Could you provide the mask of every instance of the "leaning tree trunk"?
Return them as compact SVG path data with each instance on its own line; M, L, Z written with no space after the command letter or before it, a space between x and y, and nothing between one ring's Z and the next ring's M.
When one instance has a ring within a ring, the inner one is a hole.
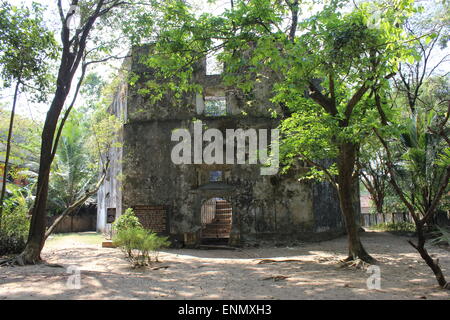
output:
M440 267L438 260L433 260L429 254L425 247L425 243L426 241L423 228L423 224L419 223L416 223L416 230L418 238L418 243L416 246L412 241L408 241L418 252L422 258L432 270L435 276L440 287L450 290L450 283L446 281L445 277Z
M28 240L25 249L16 259L19 264L33 264L41 261L40 254L45 242L46 216L46 210L48 194L50 169L52 160L53 142L59 117L67 96L67 94L70 90L70 82L62 81L59 85L57 89L53 100L47 115L43 130L42 138L39 173L38 178L36 196L33 209ZM66 85L61 84L66 82Z
M61 33L62 47L61 61L56 82L57 86L54 98L47 114L42 134L40 164L37 187L36 196L32 212L32 216L29 235L25 249L16 259L16 263L30 264L35 263L40 261L40 253L45 242L46 214L46 209L48 193L50 169L57 146L57 141L55 141L55 135L58 121L66 100L71 88L71 84L80 64L86 57L86 45L91 31L98 18L110 12L113 8L121 6L124 2L116 0L112 1L98 0L94 6L91 14L87 16L84 24L79 29L78 28L71 39L71 32L68 21L75 12L70 9L64 16L61 2L58 2L62 25ZM78 1L73 0L72 4L77 5ZM61 129L65 123L61 122Z
M356 144L348 143L342 143L340 146L338 161L338 191L341 211L344 218L348 238L349 252L347 260L348 261L359 259L368 263L374 263L377 261L367 253L361 242L359 235L359 225L356 220L356 212L354 204L354 196L356 191L354 178L353 175L355 167L357 148Z

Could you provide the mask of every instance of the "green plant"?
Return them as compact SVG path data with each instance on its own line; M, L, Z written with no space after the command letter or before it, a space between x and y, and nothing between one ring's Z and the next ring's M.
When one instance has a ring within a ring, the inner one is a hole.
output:
M129 228L120 228L118 232L114 235L113 239L113 243L117 246L121 248L126 254L128 259L132 259L133 255L133 250L138 247L139 239L140 228L136 227L131 227Z
M434 236L433 240L429 241L433 244L445 244L450 245L450 229L448 228L441 227L437 226L438 231L433 232L433 236Z
M159 250L170 245L167 237L160 237L155 233L138 226L139 227L131 227L120 229L114 237L113 239L113 243L121 248L126 254L127 258L134 267L140 267L148 265L153 261L158 262L158 258Z
M24 249L26 243L29 227L28 208L26 199L22 194L20 188L11 188L12 195L4 201L5 203L2 219L2 228L0 231L0 255L19 253L20 251Z
M142 228L142 226L137 217L136 217L132 208L128 208L123 215L120 216L113 224L113 230L118 233L120 231L132 228Z
M160 249L169 247L170 246L170 242L168 241L168 237L162 237L153 232L150 232L148 236L144 245L144 247L148 249L150 254L150 258L153 258L153 261L158 262L159 262L158 258L160 250ZM149 262L151 261L150 259Z
M387 222L389 223L384 223L378 224L372 227L373 229L385 231L396 231L411 232L415 232L416 230L414 223L408 222Z
M11 88L15 86L6 142L6 150L4 158L3 174L3 181L7 180L8 172L10 165L11 148L13 141L13 131L16 106L21 92L33 90L34 98L41 102L46 102L46 94L51 82L51 61L58 57L56 51L58 46L53 33L44 25L44 7L33 2L31 8L15 6L3 0L0 4L0 44L0 77L2 81L2 87ZM6 196L7 183L3 183L0 189L0 218L4 210L4 200Z

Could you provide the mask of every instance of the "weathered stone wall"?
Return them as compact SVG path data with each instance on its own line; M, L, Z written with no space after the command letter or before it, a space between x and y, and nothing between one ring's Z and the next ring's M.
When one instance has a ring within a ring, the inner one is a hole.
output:
M330 204L326 207L326 202L334 200L330 188L325 184L299 183L295 177L271 176L261 176L259 165L174 165L170 158L172 148L175 143L170 141L172 129L189 128L189 121L167 120L135 123L129 123L124 127L123 196L124 207L131 207L135 205L164 205L169 206L171 233L196 232L200 225L200 208L203 202L213 197L221 197L227 199L233 206L234 224L243 238L266 234L273 235L280 233L289 234L297 234L301 232L330 231L339 227L340 219L338 208ZM223 183L202 184L198 176L207 175L209 170L224 170L225 176ZM270 128L273 124L271 120L240 119L233 122L238 127L248 126L248 122ZM225 119L204 121L208 128L220 128ZM314 210L321 214L321 219L316 218ZM313 192L317 192L315 200Z
M171 160L171 151L176 142L170 141L173 129L186 128L193 132L193 119L201 120L206 128L217 128L225 135L225 130L241 128L268 129L275 128L279 122L270 116L270 109L281 111L269 101L271 89L269 81L258 83L251 95L253 103L248 104L245 96L235 89L223 87L218 76L207 76L205 62L198 63L194 81L203 85L203 94L185 94L181 103L173 100L168 93L161 101L154 103L137 92L152 75L152 71L139 64L139 56L147 52L148 48L135 49L130 71L142 76L136 85L129 89L125 101L116 102L114 113L126 113L126 123L123 128L123 149L112 151L111 158L117 159L111 167L111 176L99 194L99 219L108 206L116 206L118 216L127 208L138 205L161 206L166 207L169 228L167 232L174 236L194 238L200 229L201 207L204 202L214 196L228 200L233 208L231 244L260 241L266 239L295 240L312 240L333 236L342 232L342 222L336 194L327 183L299 183L297 171L286 175L261 176L259 165L175 165ZM225 95L227 104L227 115L220 117L204 116L201 103L207 95ZM207 179L209 171L220 170L224 173L224 181L211 183ZM117 173L122 179L115 179ZM106 195L109 191L109 201Z

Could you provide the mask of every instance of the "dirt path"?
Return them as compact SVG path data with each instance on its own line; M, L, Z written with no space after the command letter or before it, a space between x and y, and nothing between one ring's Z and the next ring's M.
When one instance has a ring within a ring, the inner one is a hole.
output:
M165 267L157 270L147 269L131 269L119 249L110 249L69 241L60 241L44 248L43 257L47 262L61 265L65 268L57 268L44 265L0 268L0 300L5 299L445 299L450 300L450 292L439 289L430 270L407 242L407 238L380 232L368 232L363 235L363 241L369 251L380 261L381 279L381 290L368 290L366 282L370 275L363 270L339 268L336 261L345 257L346 237L319 243L308 243L292 248L256 248L231 251L225 250L208 250L174 249L166 250L160 254L161 263L154 266ZM446 275L450 279L450 252L433 246L430 250L434 257L439 259ZM74 273L67 273L70 266L80 268L81 289L67 287L67 282ZM261 263L261 259L288 260L284 262Z

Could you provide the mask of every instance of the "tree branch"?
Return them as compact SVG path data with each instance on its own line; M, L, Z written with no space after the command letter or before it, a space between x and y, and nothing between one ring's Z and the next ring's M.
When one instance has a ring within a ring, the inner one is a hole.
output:
M288 0L286 0L286 2L289 7L291 11L291 16L292 20L290 28L289 36L289 40L294 43L295 36L297 29L298 21L299 5L299 1L295 0L292 2Z
M421 224L420 220L416 215L416 213L414 207L406 198L402 190L398 184L395 178L395 173L393 169L393 164L391 154L388 146L386 141L381 136L376 128L372 128L375 134L376 135L383 146L386 152L387 159L387 163L386 163L389 173L390 177L390 181L395 190L397 194L408 209L416 224Z
M368 90L370 88L363 84L352 97L348 103L347 103L345 111L345 116L344 125L347 125L349 122L354 108Z
M86 202L86 200L96 193L105 180L110 161L108 159L103 170L101 178L99 180L92 190L88 190L84 195L79 198L66 208L63 212L53 223L46 231L45 234L44 239L48 238L57 226L64 218Z
M329 98L324 95L320 92L321 90L311 81L308 82L309 86L309 91L310 89L309 95L312 99L325 109L325 111L334 116L335 115L337 114L337 110L333 103L333 101Z

